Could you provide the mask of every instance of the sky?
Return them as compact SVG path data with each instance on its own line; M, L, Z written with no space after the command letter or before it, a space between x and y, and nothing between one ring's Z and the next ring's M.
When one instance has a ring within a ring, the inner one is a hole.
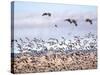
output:
M32 25L33 27L36 26L42 26L44 25L49 26L46 24L50 23L59 21L58 22L60 21L58 20L62 20L69 17L71 18L80 19L84 19L89 17L90 18L94 18L95 20L97 13L97 7L95 6L89 6L77 5L73 5L59 4L41 3L25 2L17 1L16 3L15 1L14 8L14 15L15 13L14 17L15 21L15 26L18 26L16 27L20 26L20 27L24 25L24 27L26 26L30 27L29 26L31 27ZM52 17L44 17L40 16L45 12L50 12L52 15Z

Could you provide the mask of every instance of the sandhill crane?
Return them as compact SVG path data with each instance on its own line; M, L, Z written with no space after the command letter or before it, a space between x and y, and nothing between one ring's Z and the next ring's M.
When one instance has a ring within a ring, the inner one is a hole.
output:
M66 19L63 21L67 21L71 24L72 23L71 19Z
M53 40L54 42L54 40L58 43L59 42L58 39L54 38L50 38L47 40Z
M31 40L27 37L24 38L28 41L29 41Z
M91 19L87 18L85 21L91 23L89 24L93 24Z
M76 24L74 25L77 26L77 24L76 20L72 19L72 23Z
M49 16L50 18L51 14L52 13L43 13L42 16Z
M58 27L55 23L55 27L57 28Z

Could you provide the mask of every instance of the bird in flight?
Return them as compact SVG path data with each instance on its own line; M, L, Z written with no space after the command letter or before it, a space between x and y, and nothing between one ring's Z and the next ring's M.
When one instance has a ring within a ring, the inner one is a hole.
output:
M56 25L55 23L55 27L59 27Z
M89 24L93 24L91 19L87 18L85 21L91 23Z
M63 21L67 21L71 24L72 23L71 19L66 19Z
M43 13L42 16L49 16L50 18L51 14L52 13Z
M76 24L74 25L77 26L78 25L76 21L77 20L72 19L72 23Z

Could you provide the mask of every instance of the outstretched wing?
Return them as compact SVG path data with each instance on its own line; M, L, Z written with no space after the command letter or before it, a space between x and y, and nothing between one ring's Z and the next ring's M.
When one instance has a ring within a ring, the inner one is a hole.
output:
M51 16L51 13L43 13L42 16Z
M72 20L72 21L75 25L76 27L78 25L76 21L77 20Z
M43 13L42 16L49 15L47 13Z
M63 21L69 21L67 22L72 23L71 19L66 19Z
M92 20L90 19L86 19L85 21L90 23L91 24L92 24Z

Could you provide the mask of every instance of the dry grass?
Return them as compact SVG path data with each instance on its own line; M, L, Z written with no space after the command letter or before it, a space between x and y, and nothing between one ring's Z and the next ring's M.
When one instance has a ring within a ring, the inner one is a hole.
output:
M34 72L32 73L41 72L47 72L58 71L73 70L77 70L92 69L96 69L97 67L97 51L95 50L91 50L93 51L79 51L63 52L58 52L54 53L53 51L48 51L45 55L43 54L39 56L34 56L31 54L30 53L16 54L16 56L12 62L12 72L15 73L29 73Z

